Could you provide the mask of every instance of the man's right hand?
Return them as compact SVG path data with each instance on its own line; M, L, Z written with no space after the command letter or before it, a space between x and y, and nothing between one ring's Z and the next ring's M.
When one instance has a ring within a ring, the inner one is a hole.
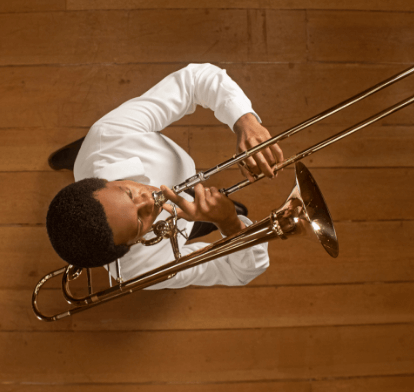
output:
M238 120L234 126L234 131L237 136L237 141L236 154L248 150L265 141L271 138L269 131L259 123L256 117L251 113L247 113ZM269 178L274 178L273 167L276 163L280 163L284 161L283 152L276 142L245 160L245 163L247 167L239 166L242 173L250 182L254 182L254 178L252 174L258 175L262 173Z
M194 202L190 202L181 197L165 186L161 186L161 190L166 198L178 206L177 213L178 217L191 221L200 221L211 222L215 224L223 234L227 236L235 233L246 227L238 218L233 202L226 196L220 193L217 188L213 187L208 188L204 188L202 184L197 184L194 189L195 193L195 198ZM163 208L172 214L172 206L164 203Z

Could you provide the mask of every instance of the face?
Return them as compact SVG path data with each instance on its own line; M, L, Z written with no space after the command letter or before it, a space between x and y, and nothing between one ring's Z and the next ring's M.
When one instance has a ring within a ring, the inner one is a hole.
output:
M124 244L129 245L133 244L150 230L151 226L163 208L154 205L154 200L152 196L152 191L159 191L159 188L141 184L127 180L117 181L108 182L105 188L95 192L94 196L103 205L107 218L109 224L114 234L114 241L116 245Z

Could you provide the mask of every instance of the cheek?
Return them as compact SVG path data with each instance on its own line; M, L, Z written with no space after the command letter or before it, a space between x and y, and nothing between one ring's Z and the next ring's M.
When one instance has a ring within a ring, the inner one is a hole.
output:
M147 234L152 228L153 224L155 220L155 217L149 216L145 218L141 218L141 220L143 223L143 235Z

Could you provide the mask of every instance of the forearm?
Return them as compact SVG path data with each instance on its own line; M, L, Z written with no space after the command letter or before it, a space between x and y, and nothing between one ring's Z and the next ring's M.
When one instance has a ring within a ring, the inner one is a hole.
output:
M139 97L129 100L102 118L100 121L104 120L116 125L122 118L122 127L141 132L155 132L160 131L184 116L193 113L198 105L211 109L214 113L215 117L233 129L234 124L240 117L249 112L253 112L251 103L239 86L228 76L225 70L211 64L191 64L186 67L171 74L166 77L145 93Z

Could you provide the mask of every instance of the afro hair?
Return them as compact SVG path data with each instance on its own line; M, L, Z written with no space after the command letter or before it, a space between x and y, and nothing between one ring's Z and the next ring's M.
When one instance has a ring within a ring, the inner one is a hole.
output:
M103 206L94 196L95 192L106 187L107 180L95 178L87 178L69 185L61 190L54 198L49 207L46 220L46 225L49 238L53 247L59 256L68 263L80 267L88 268L102 266L112 262L126 254L130 248L126 245L115 245L112 230L109 225Z

